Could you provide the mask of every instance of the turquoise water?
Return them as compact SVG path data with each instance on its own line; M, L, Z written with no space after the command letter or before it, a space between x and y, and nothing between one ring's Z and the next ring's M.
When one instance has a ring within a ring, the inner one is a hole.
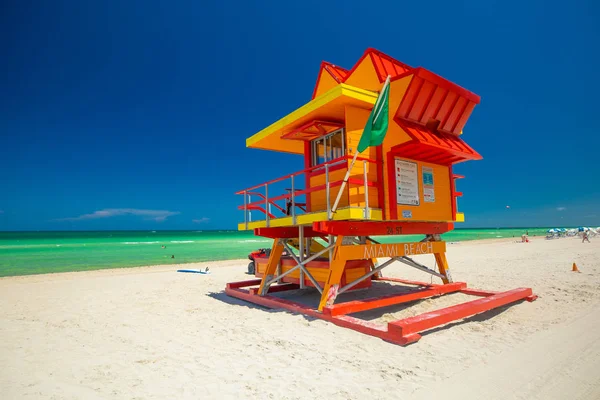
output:
M263 247L270 247L272 240L253 236L251 232L220 231L99 231L97 232L0 232L0 276L12 276L44 273L130 267L163 264L171 264L175 265L192 262L247 258L248 252ZM447 241L456 241L495 238L520 237L527 229L458 229L442 236ZM545 236L546 228L529 228L529 235ZM401 241L419 240L424 236L403 236ZM392 237L380 237L381 242L390 242L399 240Z

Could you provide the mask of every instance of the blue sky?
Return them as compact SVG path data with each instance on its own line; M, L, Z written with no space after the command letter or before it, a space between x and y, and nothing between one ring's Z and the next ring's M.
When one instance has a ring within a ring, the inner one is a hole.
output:
M468 178L459 181L459 190L465 193L458 206L468 216L464 227L497 226L600 225L600 177L599 70L600 16L598 2L491 1L439 2L283 1L245 2L176 2L134 1L76 2L59 0L31 5L17 1L4 1L0 18L2 58L0 80L0 230L127 229L233 229L243 215L235 209L241 201L233 192L303 168L302 158L245 148L245 139L309 100L322 59L350 69L368 46L376 48L412 66L423 66L480 95L482 99L466 126L463 138L485 157L482 161L460 164L454 169Z

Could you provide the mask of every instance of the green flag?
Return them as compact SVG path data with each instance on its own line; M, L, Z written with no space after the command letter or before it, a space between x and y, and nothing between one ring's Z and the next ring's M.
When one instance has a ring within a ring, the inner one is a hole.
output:
M382 143L387 132L388 126L389 93L390 75L386 80L379 96L370 114L357 148L359 154L371 146L376 146Z

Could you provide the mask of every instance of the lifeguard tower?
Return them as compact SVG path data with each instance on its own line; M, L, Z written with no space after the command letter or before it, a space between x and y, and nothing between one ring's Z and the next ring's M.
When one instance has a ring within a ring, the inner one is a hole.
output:
M325 61L321 65L311 101L247 139L246 147L296 154L303 157L304 169L238 192L243 198L243 221L238 226L238 230L254 230L254 235L273 239L272 251L256 261L255 279L227 284L226 291L228 295L271 308L281 308L327 320L339 325L403 345L420 340L420 332L449 322L522 300L534 301L536 297L530 288L520 288L504 292L494 292L467 288L465 283L453 281L445 255L446 245L440 235L453 229L454 223L464 221L464 215L457 211L457 200L462 194L456 190L456 180L463 177L453 173L453 164L482 159L480 155L461 139L463 127L480 99L477 95L421 67L413 68L374 49L368 49L350 71ZM456 292L480 297L472 301L405 319L379 324L359 319L350 314ZM376 103L382 100L385 86L389 107L383 110L387 131L382 142L357 155L357 146ZM395 261L435 277L439 283L418 282L383 276L382 270ZM281 292L306 289L320 292L318 304L304 304L281 297ZM358 289L367 289L375 293L372 298L342 302L337 301L339 294ZM404 286L402 293L377 297L376 281L388 282ZM431 268L410 257L419 254L432 254L437 268ZM420 242L402 242L401 236L411 234L424 235ZM379 243L376 236L396 237L393 243ZM274 172L283 167L273 166Z

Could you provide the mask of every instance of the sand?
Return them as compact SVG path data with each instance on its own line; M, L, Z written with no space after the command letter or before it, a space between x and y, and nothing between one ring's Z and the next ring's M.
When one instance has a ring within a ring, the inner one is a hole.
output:
M402 347L322 321L281 311L266 310L223 295L225 282L247 279L245 260L196 264L200 269L210 265L211 275L177 273L174 266L163 266L4 278L0 280L0 399L175 399L222 398L432 399L599 399L600 391L600 239L582 245L580 240L568 238L550 241L535 237L528 245L509 240L448 243L448 256L454 281L467 281L470 287L497 290L531 286L540 299L490 312L429 332L413 345ZM379 318L385 320L427 311L464 301L461 295L452 295L386 310ZM385 275L425 280L423 273L400 265L384 270ZM423 256L418 259L432 265L432 256ZM576 262L582 273L571 272L572 263Z

